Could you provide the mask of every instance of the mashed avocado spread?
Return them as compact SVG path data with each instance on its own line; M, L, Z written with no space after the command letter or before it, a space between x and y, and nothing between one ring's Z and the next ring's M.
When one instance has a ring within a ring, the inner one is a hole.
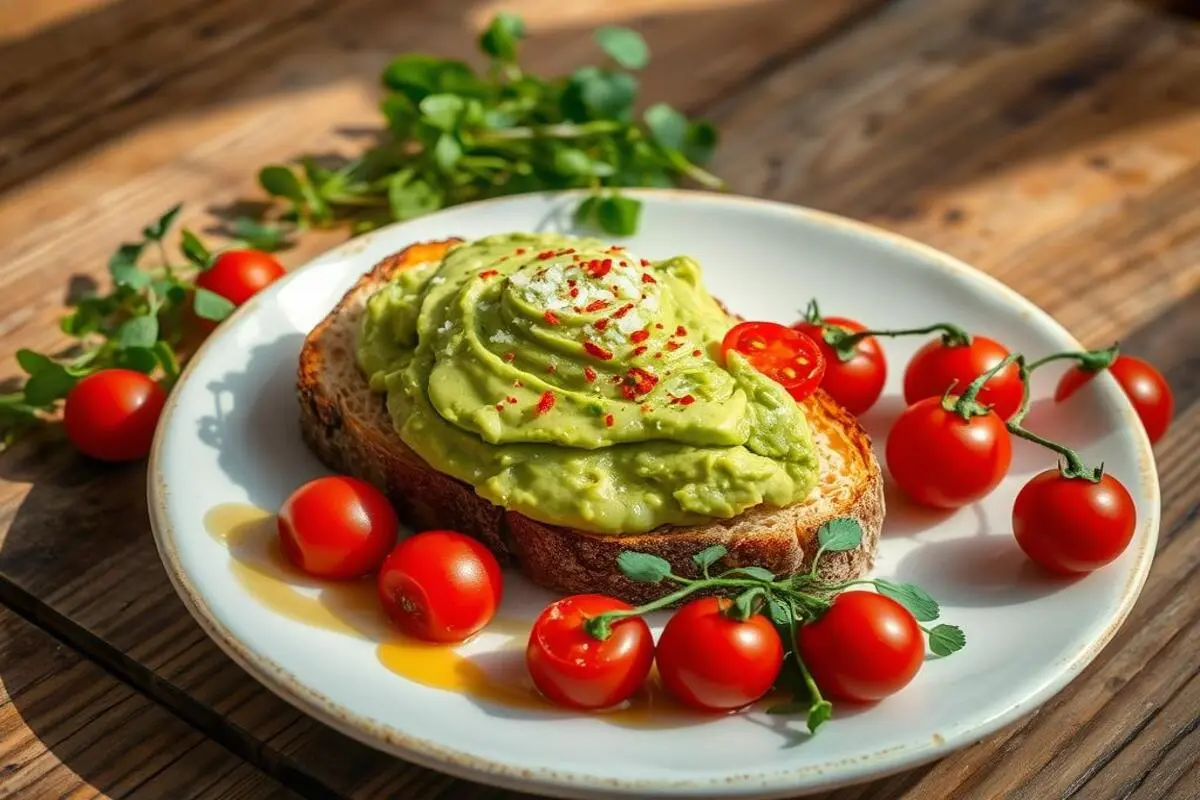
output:
M384 394L399 437L434 468L471 484L484 499L537 520L605 534L646 532L665 524L687 524L732 517L758 504L781 506L804 500L816 482L817 463L805 414L781 386L757 372L737 352L722 360L719 343L734 322L704 289L698 263L684 256L652 264L598 241L553 235L506 234L455 246L440 263L404 271L370 298L358 340L357 359L373 390Z

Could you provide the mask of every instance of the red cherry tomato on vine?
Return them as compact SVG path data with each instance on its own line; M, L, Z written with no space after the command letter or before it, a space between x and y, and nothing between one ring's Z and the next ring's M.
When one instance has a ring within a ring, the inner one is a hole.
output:
M727 598L706 597L686 603L670 618L659 639L656 655L656 663L664 686L671 695L687 705L706 711L728 711L743 707L758 700L772 687L782 667L783 647L778 634L770 621L759 613L742 622L725 614L733 602Z
M405 539L387 556L379 572L378 587L381 602L390 619L406 634L428 641L447 643L462 641L481 630L493 617L502 597L502 573L495 556L478 540L454 531L437 530L420 533Z
M125 369L106 369L84 377L70 390L65 401L63 425L68 438L74 446L86 455L103 461L118 462L144 458L150 450L156 426L166 400L166 393L161 386L143 373Z
M784 386L794 399L801 401L813 393L820 384L826 368L825 358L816 342L798 331L773 322L744 322L733 327L726 335L722 343L723 356L734 350L744 355L757 370Z
M909 362L904 375L904 394L906 403L911 405L925 398L942 397L953 384L955 393L961 394L974 379L996 366L1009 355L1009 350L995 340L979 335L972 336L970 345L947 346L939 336L921 348ZM988 380L978 395L978 402L992 407L1002 420L1009 420L1020 407L1023 397L1023 387L1018 366L1013 362Z
M283 266L270 254L256 250L229 250L218 255L209 268L201 272L196 279L196 285L224 297L236 306L242 305L258 292L285 274Z
M854 353L849 360L842 361L832 346L825 341L822 325L802 321L792 327L816 342L824 357L826 365L821 385L829 394L852 414L860 415L873 406L880 396L886 381L887 369L886 360L882 348L874 337L865 338L856 344ZM866 330L865 326L851 319L839 317L825 317L823 323L839 327L852 333Z
M535 621L526 649L526 662L529 673L537 689L551 701L574 708L595 709L611 707L626 700L644 684L654 659L654 643L649 627L639 616L613 621L610 636L602 640L594 638L584 627L584 620L609 612L630 610L631 606L617 599L595 594L565 597L549 605Z
M309 482L292 493L282 506L277 517L277 528L282 548L292 563L308 574L328 579L347 579L359 577L376 571L396 541L398 521L390 502L378 489L362 480L345 476L327 476Z
M799 652L823 695L830 699L858 702L874 702L893 694L907 685L917 673L925 657L925 639L917 620L903 606L887 597L868 591L846 591L836 596L830 608L816 620L800 627L797 638Z
M904 410L896 420L886 440L886 461L893 478L899 487L915 500L925 505L942 508L959 508L981 499L997 486L1009 469L1012 452L1010 435L1001 419L992 411L968 420L955 412L946 410L940 397L924 399Z
M1174 401L1172 390L1160 372L1145 361L1121 354L1108 369L1132 403L1152 443L1157 441L1165 434L1173 417ZM1096 373L1075 367L1067 371L1060 379L1055 392L1055 401L1062 402L1093 378Z
M1106 473L1097 484L1083 478L1067 478L1056 468L1039 473L1024 486L1018 494L1013 507L1013 530L1018 544L1031 559L1048 570L1063 574L1086 573L1102 567L1120 556L1132 540L1136 523L1136 511L1132 497L1121 482Z

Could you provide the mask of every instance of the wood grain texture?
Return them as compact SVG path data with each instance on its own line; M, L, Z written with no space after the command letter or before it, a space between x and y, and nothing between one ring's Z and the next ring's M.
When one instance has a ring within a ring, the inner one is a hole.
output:
M98 793L109 797L234 798L285 798L297 796L266 775L232 754L11 611L0 607L0 751L0 798L92 797Z
M1036 713L988 740L928 767L830 795L835 798L1014 797L1192 797L1199 778L1195 657L1200 609L1200 501L1200 210L1200 42L1194 22L1145 3L1108 0L1071 4L958 0L797 4L776 0L551 3L526 0L503 5L526 13L534 32L528 52L537 70L561 70L590 59L587 30L601 22L633 23L649 37L655 58L645 77L647 96L712 115L725 135L715 169L732 178L735 190L837 211L913 236L976 263L1045 307L1089 345L1122 338L1127 350L1161 365L1177 393L1179 418L1158 453L1165 512L1158 560L1133 616L1083 676ZM188 200L187 224L211 228L234 200L255 196L251 178L258 165L306 151L348 151L357 145L346 132L375 124L373 77L389 53L412 48L465 56L473 33L495 4L468 2L260 3L213 1L193 13L142 0L117 0L77 18L57 18L26 38L0 42L0 95L0 278L0 331L7 356L21 346L51 349L61 344L55 324L69 278L92 279L116 244L177 199ZM522 796L464 783L378 755L299 714L251 681L204 637L172 594L146 528L141 468L96 469L47 434L0 458L0 597L216 741L250 759L302 795L499 798ZM294 265L329 245L334 236L313 236L284 257ZM86 75L66 40L105 63ZM159 64L166 45L188 52ZM48 102L56 91L75 105Z

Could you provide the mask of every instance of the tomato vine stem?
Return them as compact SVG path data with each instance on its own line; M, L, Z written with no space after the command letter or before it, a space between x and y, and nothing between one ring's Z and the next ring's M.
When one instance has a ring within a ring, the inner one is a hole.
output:
M1051 354L1030 363L1027 368L1029 373L1033 373L1037 369L1046 364L1060 360L1076 360L1078 368L1088 372L1098 372L1111 367L1119 355L1119 343L1115 343L1109 347L1100 350L1078 351L1065 351Z

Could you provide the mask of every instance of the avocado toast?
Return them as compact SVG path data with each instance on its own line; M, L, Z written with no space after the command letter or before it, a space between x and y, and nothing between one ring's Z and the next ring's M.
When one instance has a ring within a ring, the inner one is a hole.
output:
M615 560L624 549L653 553L669 560L680 575L694 574L690 555L714 543L726 545L728 566L758 564L782 576L808 567L819 526L838 516L854 516L865 531L861 548L823 558L822 569L830 579L857 577L871 568L883 516L882 479L868 439L852 417L820 390L797 406L778 387L733 358L721 365L720 337L733 321L704 290L694 261L676 258L653 266L593 241L513 235L465 245L457 240L420 244L389 257L360 279L308 337L301 352L298 384L303 438L330 468L369 480L385 491L404 520L417 529L453 528L477 537L539 585L563 593L602 592L636 603L658 595L662 588L627 580Z

